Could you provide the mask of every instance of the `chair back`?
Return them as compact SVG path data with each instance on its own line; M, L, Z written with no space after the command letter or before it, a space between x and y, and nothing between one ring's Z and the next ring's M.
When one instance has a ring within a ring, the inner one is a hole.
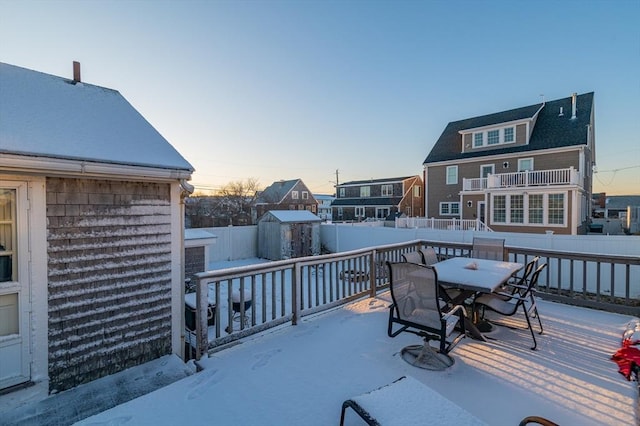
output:
M520 299L517 304L518 305L523 304L527 297L531 298L538 281L539 277L543 270L547 267L547 263L542 263L544 264L539 265L537 269L534 271L525 287L524 291L520 292Z
M504 261L504 239L491 238L477 237L473 237L472 252L471 256L475 258L484 259Z
M424 247L420 249L420 253L422 254L423 262L426 265L432 265L438 262L438 259L437 254L434 248L430 246L428 247Z
M390 277L390 290L397 317L400 321L413 323L434 329L440 329L442 317L436 271L432 267L408 262L394 263L388 262Z
M419 252L415 251L410 251L412 252L407 252L402 254L402 258L403 262L406 262L418 264L422 264L422 256Z
M513 287L512 294L519 293L521 296L524 292L526 287L527 287L531 277L531 275L535 268L540 258L539 256L535 256L531 261L527 263L524 269L522 276L516 278L515 282L519 287Z

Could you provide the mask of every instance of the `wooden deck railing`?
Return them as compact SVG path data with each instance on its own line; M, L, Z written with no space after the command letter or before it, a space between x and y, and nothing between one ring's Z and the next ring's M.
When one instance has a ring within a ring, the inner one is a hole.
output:
M433 246L441 259L453 256L469 256L471 244L417 240L333 254L292 259L199 273L195 275L196 303L196 329L190 342L195 348L196 359L240 338L286 323L296 325L301 317L331 308L365 296L375 296L377 292L388 287L386 261L400 261L403 253L425 246ZM536 255L549 265L538 283L538 295L544 298L570 304L640 316L640 258L632 256L615 256L584 254L516 247L505 247L510 260L525 263ZM208 326L207 314L210 302L215 304L213 325ZM241 298L234 304L234 293Z

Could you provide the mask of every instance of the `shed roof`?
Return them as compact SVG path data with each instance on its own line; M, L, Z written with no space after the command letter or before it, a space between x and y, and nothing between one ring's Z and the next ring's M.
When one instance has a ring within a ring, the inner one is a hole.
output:
M271 215L281 223L304 222L321 222L321 219L319 217L307 210L272 210L267 212L264 216Z
M70 160L77 160L131 166L141 166L177 170L190 173L195 169L176 150L118 91L67 79L3 63L0 63L0 154L11 154Z

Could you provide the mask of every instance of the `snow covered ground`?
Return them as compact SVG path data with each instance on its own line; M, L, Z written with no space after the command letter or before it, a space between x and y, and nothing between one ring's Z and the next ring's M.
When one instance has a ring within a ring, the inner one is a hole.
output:
M538 351L530 351L531 337L527 329L500 327L490 333L491 340L485 343L465 338L452 352L456 364L445 371L427 371L409 365L398 356L403 346L419 343L418 337L404 333L394 339L386 335L389 299L388 292L377 297L364 299L327 312L304 318L298 326L285 326L250 337L201 361L203 371L77 423L82 425L326 425L338 423L342 401L389 383L402 376L411 376L489 425L515 425L526 416L536 415L545 417L563 425L636 425L634 386L620 375L610 357L619 347L622 333L631 317L542 301L538 305L546 332L539 338ZM346 425L358 425L363 423L352 411L348 411ZM524 327L524 317L509 319L513 326Z

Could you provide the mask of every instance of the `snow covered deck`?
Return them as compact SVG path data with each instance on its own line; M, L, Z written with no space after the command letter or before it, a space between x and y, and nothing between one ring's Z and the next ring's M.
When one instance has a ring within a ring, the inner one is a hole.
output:
M610 357L619 348L622 333L632 317L543 301L538 303L546 333L539 337L538 351L531 351L528 330L500 327L490 334L491 340L487 343L465 338L452 352L456 364L442 372L422 370L411 366L398 356L402 347L420 342L416 336L405 334L392 339L386 336L389 296L386 291L375 298L365 298L332 310L303 318L297 326L286 325L245 339L200 361L204 370L161 389L87 419L79 424L160 424L322 425L338 424L342 401L392 382L402 376L411 376L489 425L516 425L524 417L533 415L545 417L559 424L601 425L605 424L636 425L636 405L635 384L625 380ZM344 425L362 425L362 420L349 409ZM516 327L524 326L524 317L507 318Z

